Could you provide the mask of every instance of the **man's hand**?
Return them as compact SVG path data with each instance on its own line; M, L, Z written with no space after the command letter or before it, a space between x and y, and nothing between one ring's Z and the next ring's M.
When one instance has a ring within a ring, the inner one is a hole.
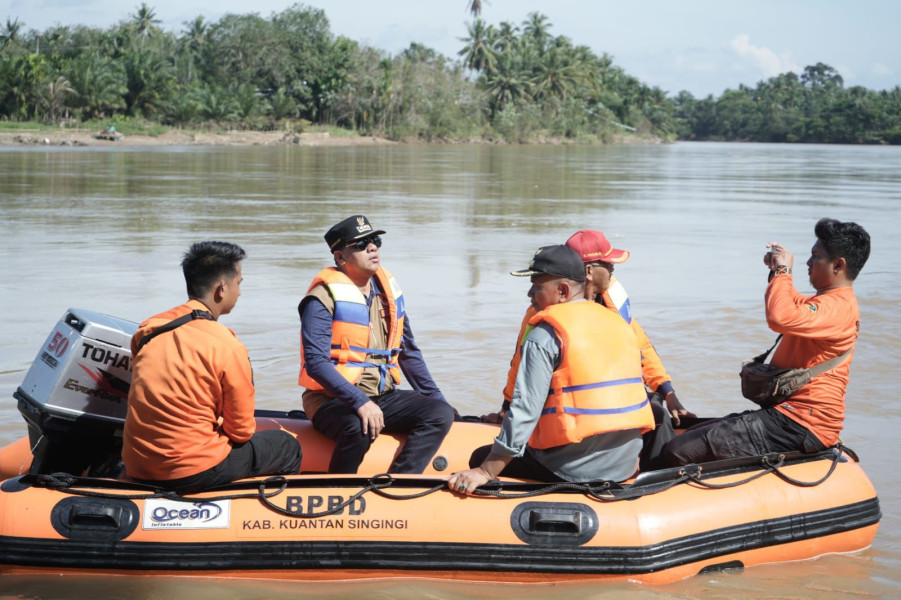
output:
M370 439L374 441L384 427L384 418L382 410L371 400L364 404L356 411L362 422L362 434L369 435Z
M668 413L672 416L674 424L677 428L680 425L681 421L680 417L695 417L696 415L683 407L673 390L665 395L665 402Z
M480 421L485 423L498 424L502 423L503 419L502 415L499 413L488 413L488 414L480 416Z
M489 475L482 467L453 473L448 480L447 487L452 491L467 495L472 495L477 488L492 480Z
M785 248L776 242L772 242L766 245L770 249L764 256L764 263L771 271L776 269L779 266L785 266L789 268L793 268L793 255Z

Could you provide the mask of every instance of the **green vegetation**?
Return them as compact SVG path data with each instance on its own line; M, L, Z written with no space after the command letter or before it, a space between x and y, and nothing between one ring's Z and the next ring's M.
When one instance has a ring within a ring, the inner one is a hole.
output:
M623 135L657 139L676 139L867 143L901 143L901 88L881 93L858 87L844 89L841 77L828 65L809 66L800 77L790 72L747 89L728 90L718 98L695 99L685 91L671 99L661 88L647 86L617 67L607 53L597 56L587 47L550 33L552 26L542 14L532 12L520 26L507 22L491 26L478 17L482 2L468 2L474 16L457 57L449 58L415 42L395 56L332 33L324 11L298 4L264 19L256 14L229 14L212 24L197 16L178 33L163 31L153 8L142 3L129 18L107 29L59 25L38 33L9 18L0 30L0 122L27 122L32 130L41 123L101 129L111 124L120 132L158 135L170 127L201 129L314 130L406 140L531 142L553 140L602 143Z
M761 82L754 89L742 86L737 90L728 90L720 97L697 100L684 91L674 99L679 137L683 139L710 140L740 140L762 142L789 142L867 144L901 144L901 87L879 92L860 87L843 88L843 79L834 68L821 63L805 68L800 77L794 73L786 73Z

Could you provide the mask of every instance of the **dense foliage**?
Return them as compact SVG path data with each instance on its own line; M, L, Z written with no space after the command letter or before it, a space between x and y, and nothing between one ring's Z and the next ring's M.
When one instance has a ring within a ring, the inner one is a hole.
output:
M806 67L800 76L790 72L759 82L755 88L740 86L738 90L728 90L718 98L695 99L685 91L674 99L679 137L683 139L710 140L741 140L761 142L878 143L901 144L901 86L888 91L873 91L859 86L845 88L840 74L830 66L820 63Z
M264 19L256 14L229 14L212 24L197 16L178 33L163 31L153 9L142 3L128 19L107 29L74 25L27 32L17 20L8 20L0 35L0 120L57 123L142 119L179 127L218 126L265 129L320 124L398 139L535 141L545 139L607 140L621 131L663 138L814 142L901 143L901 89L880 93L857 87L845 89L841 77L828 65L809 66L800 77L790 72L749 88L727 91L720 97L697 100L685 91L670 99L662 89L645 85L616 66L608 54L598 55L563 36L552 36L547 17L534 12L519 26L504 21L495 27L476 17L469 25L458 56L450 59L416 43L394 56L332 33L324 11L298 4Z

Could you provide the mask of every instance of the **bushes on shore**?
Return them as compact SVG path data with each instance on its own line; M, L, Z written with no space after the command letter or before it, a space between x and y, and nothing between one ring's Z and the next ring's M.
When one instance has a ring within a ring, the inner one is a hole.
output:
M163 31L153 9L142 3L129 18L107 29L62 24L38 33L9 18L0 39L0 120L58 123L118 119L150 120L163 126L271 129L299 123L344 128L365 135L432 141L496 141L522 143L552 139L602 143L622 134L664 139L729 140L789 142L901 143L901 88L880 92L857 87L845 89L841 78L830 66L817 63L799 76L789 72L756 85L697 100L685 91L672 98L659 88L647 86L617 67L606 53L600 56L562 36L553 36L547 17L533 12L521 25L505 22L492 26L477 18L470 23L457 58L449 58L415 42L395 56L332 33L324 11L298 4L264 19L257 14L229 15L212 24L197 16L178 33Z

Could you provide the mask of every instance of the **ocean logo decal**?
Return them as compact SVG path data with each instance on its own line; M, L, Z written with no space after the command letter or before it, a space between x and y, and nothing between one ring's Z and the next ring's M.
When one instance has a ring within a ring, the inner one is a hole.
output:
M155 529L206 529L229 528L230 500L210 502L203 501L192 503L160 499L147 499L144 503L142 526L144 530Z

